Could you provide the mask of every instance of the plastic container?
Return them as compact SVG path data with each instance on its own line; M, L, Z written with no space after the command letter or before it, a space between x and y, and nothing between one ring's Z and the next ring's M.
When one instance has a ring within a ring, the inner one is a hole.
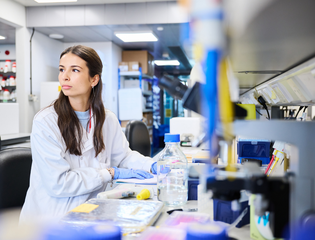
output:
M13 62L12 65L12 72L16 73L16 62Z
M3 92L3 102L7 102L10 98L10 93L8 89L5 89Z
M16 86L16 81L14 76L10 76L9 83L10 86Z
M44 240L121 240L121 230L119 227L109 224L101 224L93 225L82 228L75 228L70 225L64 224L60 224L62 225L57 225L49 228L44 234Z
M5 87L6 85L6 80L3 78L2 77L1 83L1 87Z
M6 60L5 62L4 69L4 73L9 72L11 72L12 67L11 60Z
M240 222L235 227L240 228L245 225L249 224L250 220L250 206L248 205L248 201L246 201L240 202L241 207L239 211L232 211L231 206L231 201L226 201L215 199L213 199L213 220L232 224L240 214L244 211L246 207L248 207L248 211L247 212Z
M165 134L164 143L165 141L165 147L160 154L157 163L157 184L158 200L169 206L179 206L183 205L187 202L188 194L188 165L187 160L184 154L181 150L179 146L180 140L180 134Z
M192 224L192 225L188 227L187 231L186 240L228 240L226 229L223 225L219 223L211 222L212 223L204 224Z
M188 181L188 200L198 200L198 191L199 179L197 179L189 178Z
M268 165L270 161L270 156L269 158L270 150L270 141L252 140L240 140L239 139L237 148L238 152L238 163L242 163L242 158L250 158L260 160L262 161L262 165Z

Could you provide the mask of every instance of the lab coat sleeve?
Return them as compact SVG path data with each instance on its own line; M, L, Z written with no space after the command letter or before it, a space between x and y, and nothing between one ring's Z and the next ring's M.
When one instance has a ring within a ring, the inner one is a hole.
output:
M53 197L72 197L85 194L90 193L102 187L104 183L110 181L111 177L109 173L106 169L101 170L89 167L72 169L68 161L65 159L64 148L57 136L56 133L60 129L54 129L49 122L47 122L43 119L38 121L34 120L31 138L31 148L34 167L34 171L37 171L48 194Z
M120 168L137 169L146 170L144 171L150 172L151 166L154 162L151 157L146 157L136 151L132 151L129 147L129 143L126 138L122 130L118 120L114 114L110 113L112 116L109 117L109 123L112 129L114 129L113 135L113 139L111 159L113 166L116 166Z

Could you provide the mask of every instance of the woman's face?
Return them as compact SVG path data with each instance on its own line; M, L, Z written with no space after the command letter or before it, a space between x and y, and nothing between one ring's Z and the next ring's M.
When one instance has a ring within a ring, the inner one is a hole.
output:
M90 95L92 84L93 86L93 78L89 76L89 70L87 66L85 61L76 55L71 53L67 53L61 57L59 67L59 81L62 88L63 93L67 96L72 98L83 97L84 99L88 99Z

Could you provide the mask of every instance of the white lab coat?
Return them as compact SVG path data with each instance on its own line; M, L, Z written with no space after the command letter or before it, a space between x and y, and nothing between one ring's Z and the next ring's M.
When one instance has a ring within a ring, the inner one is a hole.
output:
M104 191L108 182L111 181L111 177L106 168L115 166L120 168L139 169L149 171L153 160L129 149L129 144L124 135L116 117L111 111L106 110L106 116L103 128L103 134L105 149L95 159L95 154L93 143L94 122L92 117L91 131L83 136L83 145L82 156L75 156L66 151L66 146L64 142L57 123L58 116L52 106L41 111L34 117L31 138L31 147L33 159L30 178L30 184L20 216L20 222L28 221L34 218L37 220L50 218L59 219L69 211L91 198L96 197L98 193Z

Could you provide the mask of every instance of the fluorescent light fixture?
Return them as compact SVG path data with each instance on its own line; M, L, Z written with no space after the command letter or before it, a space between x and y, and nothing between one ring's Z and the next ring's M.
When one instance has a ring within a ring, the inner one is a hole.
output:
M64 38L64 36L60 34L50 34L49 37L55 39L60 39Z
M3 40L7 38L5 36L1 36L0 34L0 40Z
M114 34L120 39L124 42L151 42L158 41L157 37L154 35L152 31L133 31L129 32L125 31L126 32L115 32Z
M77 0L34 0L38 3L52 3L67 2L77 2Z
M180 64L181 63L177 60L154 60L154 63L158 66L179 66Z

